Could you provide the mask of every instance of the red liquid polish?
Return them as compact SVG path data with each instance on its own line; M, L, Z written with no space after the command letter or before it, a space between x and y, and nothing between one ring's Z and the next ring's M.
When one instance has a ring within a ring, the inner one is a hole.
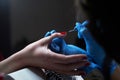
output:
M0 80L4 80L4 74L2 73L0 73Z
M59 32L63 35L66 35L68 33L66 32Z

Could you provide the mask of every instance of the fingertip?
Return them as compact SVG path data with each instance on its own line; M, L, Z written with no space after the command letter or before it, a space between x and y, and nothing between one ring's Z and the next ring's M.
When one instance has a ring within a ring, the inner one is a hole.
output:
M86 62L85 65L85 66L89 66L90 64L90 62Z
M0 80L4 80L4 73L0 73Z
M79 75L85 76L86 74L86 72L80 72Z
M51 35L53 38L58 37L63 37L67 35L67 32L58 32L54 33Z
M86 20L81 24L84 26L88 25L89 21L87 20Z
M83 56L82 58L83 60L87 60L87 56Z
M80 57L82 57L82 59L87 59L88 58L86 54L79 54Z
M59 32L63 35L66 35L68 33L66 32Z
M73 71L77 72L76 73L76 75L81 76L85 76L86 74L86 72L82 70L77 69Z

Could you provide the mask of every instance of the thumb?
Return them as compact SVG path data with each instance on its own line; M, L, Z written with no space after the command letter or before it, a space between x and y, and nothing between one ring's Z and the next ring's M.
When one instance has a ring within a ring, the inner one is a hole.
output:
M51 42L53 42L51 41L55 38L64 37L66 36L66 32L63 33L63 32L60 33L56 32L54 33L49 36L45 37L41 39L43 45L44 44L49 44Z

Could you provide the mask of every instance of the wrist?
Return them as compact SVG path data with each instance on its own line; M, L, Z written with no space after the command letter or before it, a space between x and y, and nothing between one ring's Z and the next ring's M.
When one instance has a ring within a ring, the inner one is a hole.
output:
M120 80L119 74L120 72L120 66L118 65L115 69L111 76L111 80Z
M0 62L0 73L1 73L7 74L13 72L22 68L26 65L23 64L25 64L22 58L22 57L19 56L19 52L18 52L14 54Z
M113 74L118 65L113 59L110 65L110 73Z

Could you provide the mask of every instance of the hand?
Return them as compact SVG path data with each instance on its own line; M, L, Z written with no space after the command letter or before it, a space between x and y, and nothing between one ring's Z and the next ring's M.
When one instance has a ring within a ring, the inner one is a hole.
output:
M92 56L94 62L100 66L102 67L100 68L102 68L104 60L106 56L105 50L103 48L100 44L98 44L91 34L90 31L84 26L88 24L88 21L84 21L82 24L78 22L76 23L75 30L79 31L78 32L78 38L83 38L85 40L86 46L86 50L88 53L88 54ZM113 60L110 65L111 70L110 71L112 74L117 65Z
M0 71L4 73L8 73L27 66L39 67L45 69L51 70L62 74L75 75L79 75L84 73L84 71L77 71L73 70L75 69L81 66L81 67L85 65L88 62L85 60L87 57L87 56L83 54L77 55L69 55L69 56L67 55L59 54L52 51L48 48L48 46L52 40L53 38L58 37L62 37L66 36L60 33L55 33L47 37L41 39L37 41L30 44L20 51L16 53L0 63Z
M84 21L82 24L78 22L76 23L75 30L79 31L78 32L78 38L83 38L85 41L86 45L86 49L88 53L92 56L94 60L98 65L102 66L104 60L106 55L104 50L95 40L91 34L85 26L86 25L88 24L88 21Z
M84 50L76 46L71 44L67 44L64 40L65 39L57 37L52 40L51 44L49 44L49 47L51 50L60 54L71 55L80 54L84 54L88 56L88 60L89 62L83 67L79 66L79 68L77 69L81 70L85 70L87 74L91 72L93 69L97 68L98 70L99 66L92 62L90 61L92 60L89 54ZM46 33L45 35L46 36L44 37L49 36L56 32L55 30L51 30L51 31Z

